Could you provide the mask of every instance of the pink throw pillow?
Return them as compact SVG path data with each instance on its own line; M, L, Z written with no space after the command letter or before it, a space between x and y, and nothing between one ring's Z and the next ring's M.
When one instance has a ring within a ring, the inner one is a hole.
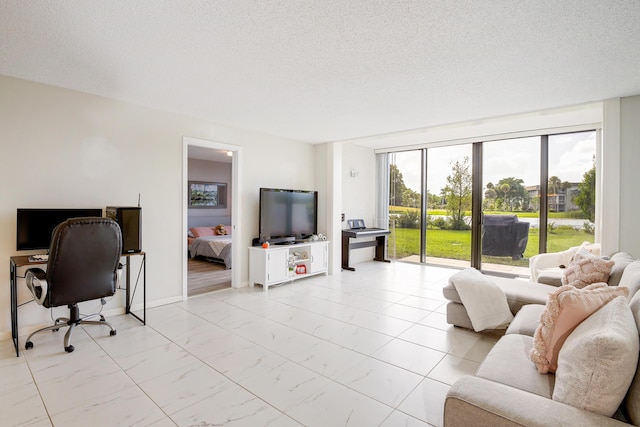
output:
M562 286L549 295L545 311L541 314L538 326L534 334L534 342L530 354L530 358L536 365L538 372L542 374L553 372L557 369L558 354L565 340L581 322L604 305L618 296L628 296L628 289L624 287L610 287L605 283L595 283L579 289L569 285Z
M209 236L213 236L215 235L214 230L212 227L194 227L189 230L193 233L194 237Z
M572 258L564 272L561 280L563 285L571 285L577 288L582 288L592 283L607 282L611 269L615 262L611 260L607 260L588 254L578 252Z

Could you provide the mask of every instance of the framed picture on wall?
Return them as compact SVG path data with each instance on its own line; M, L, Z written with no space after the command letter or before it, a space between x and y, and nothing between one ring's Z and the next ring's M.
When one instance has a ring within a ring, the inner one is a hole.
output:
M194 181L188 181L189 193L189 208L227 208L227 184L225 183L206 182Z

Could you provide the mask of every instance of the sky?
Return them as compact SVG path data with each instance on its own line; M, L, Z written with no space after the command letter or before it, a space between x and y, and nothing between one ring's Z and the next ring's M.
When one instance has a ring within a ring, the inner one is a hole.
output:
M511 177L522 179L524 187L539 184L540 164L540 149L539 136L483 143L483 189L489 181L495 184L501 179ZM596 149L596 132L582 132L577 133L549 136L549 176L556 176L564 182L581 182L584 174L593 166L593 159ZM470 168L472 160L472 152L471 143L457 146L430 148L427 153L427 179L429 192L437 195L446 184L446 177L451 174L451 163L468 156ZM391 162L396 164L403 176L405 186L420 193L420 151L415 151L392 153Z

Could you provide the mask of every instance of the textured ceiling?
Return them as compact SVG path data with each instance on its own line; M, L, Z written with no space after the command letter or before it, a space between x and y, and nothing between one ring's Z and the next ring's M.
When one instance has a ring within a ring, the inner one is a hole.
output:
M36 81L307 142L335 141L570 105L640 93L640 1L585 0L484 0L480 1L384 0L163 0L1 0L0 5L0 74Z

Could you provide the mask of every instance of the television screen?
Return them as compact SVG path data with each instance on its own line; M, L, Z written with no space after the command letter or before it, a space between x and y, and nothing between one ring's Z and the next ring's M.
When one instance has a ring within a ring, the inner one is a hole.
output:
M259 236L262 241L269 240L274 242L280 239L294 238L302 239L317 233L317 192L313 191L260 188L260 209Z
M102 209L22 209L20 207L17 211L17 250L49 249L53 229L59 224L70 218L83 217L102 217Z

